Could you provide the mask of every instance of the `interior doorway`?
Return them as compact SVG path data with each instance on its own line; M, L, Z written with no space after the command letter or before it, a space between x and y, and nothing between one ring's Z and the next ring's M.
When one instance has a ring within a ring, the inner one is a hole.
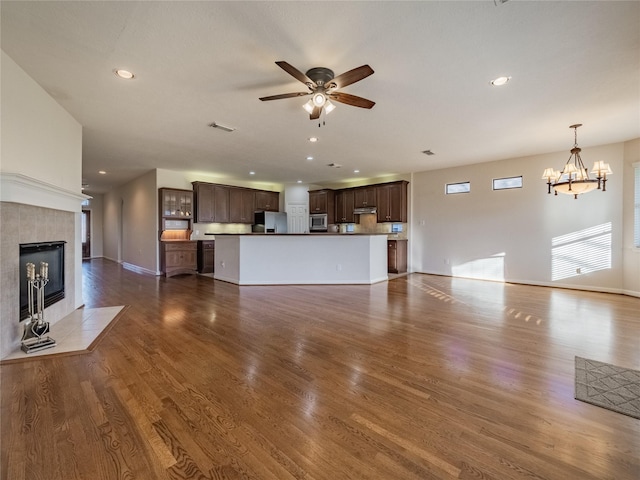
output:
M91 245L90 241L91 237L91 214L90 210L82 210L82 234L82 258L87 259L91 257Z

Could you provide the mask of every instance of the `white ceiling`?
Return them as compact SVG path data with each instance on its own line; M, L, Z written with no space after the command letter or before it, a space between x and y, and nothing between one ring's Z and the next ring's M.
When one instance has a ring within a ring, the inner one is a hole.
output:
M234 181L329 183L476 163L570 149L573 143L572 123L584 123L577 136L581 147L618 142L640 137L640 1L533 2L514 0L496 6L493 0L426 2L277 2L148 2L44 2L2 0L1 48L83 125L83 179L90 193L104 192L154 168L210 173ZM321 128L300 108L307 98L260 102L257 97L299 91L306 88L273 63L282 59L302 71L322 65L338 74L367 63L376 71L373 75L342 90L377 102L372 111L340 104ZM120 80L112 73L116 67L131 70L137 75L133 81ZM491 79L505 74L513 78L505 87L490 86ZM227 133L208 127L214 121L237 129ZM315 145L306 141L311 135L320 137ZM436 154L429 157L420 152L429 148ZM326 167L333 162L343 165L340 169Z

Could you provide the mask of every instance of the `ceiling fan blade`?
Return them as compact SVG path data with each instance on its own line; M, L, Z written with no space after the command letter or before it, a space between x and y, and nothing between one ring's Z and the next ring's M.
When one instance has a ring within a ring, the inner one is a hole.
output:
M368 65L363 65L337 76L331 80L330 84L335 84L337 89L341 88L354 83L361 80L374 73L373 69Z
M260 97L259 100L264 101L283 99L304 96L309 95L312 93L310 92L297 92L293 93L289 93L270 96L264 97Z
M288 73L299 81L306 85L310 88L317 88L317 85L306 75L291 65L284 61L276 61L275 63Z
M375 102L364 98L349 94L340 92L333 92L327 95L330 99L338 102L357 107L371 109L375 104Z
M322 107L315 106L310 116L310 119L313 120L318 119L320 116L322 109Z

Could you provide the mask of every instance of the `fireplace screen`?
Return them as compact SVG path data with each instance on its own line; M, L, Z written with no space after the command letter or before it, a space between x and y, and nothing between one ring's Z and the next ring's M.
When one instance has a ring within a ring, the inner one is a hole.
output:
M44 292L44 306L45 308L65 298L64 261L64 251L65 241L55 241L51 242L20 244L20 258L19 262L20 288L20 320L25 320L28 316L28 281L26 271L26 263L35 263L37 273L40 269L40 263L44 262L48 263L48 271L49 281L45 287Z

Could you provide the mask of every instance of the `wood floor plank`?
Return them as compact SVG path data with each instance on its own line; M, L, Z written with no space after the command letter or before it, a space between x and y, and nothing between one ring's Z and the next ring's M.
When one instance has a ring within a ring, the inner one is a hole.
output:
M129 306L92 352L79 356L34 359L0 366L0 480L110 480L115 479L288 480L416 480L452 478L494 480L637 480L640 476L640 421L574 399L574 359L575 355L637 369L640 365L640 299L628 296L414 274L374 285L313 286L309 285L240 287L197 275L164 278L131 272L110 261L99 259L83 262L84 303L88 307Z

